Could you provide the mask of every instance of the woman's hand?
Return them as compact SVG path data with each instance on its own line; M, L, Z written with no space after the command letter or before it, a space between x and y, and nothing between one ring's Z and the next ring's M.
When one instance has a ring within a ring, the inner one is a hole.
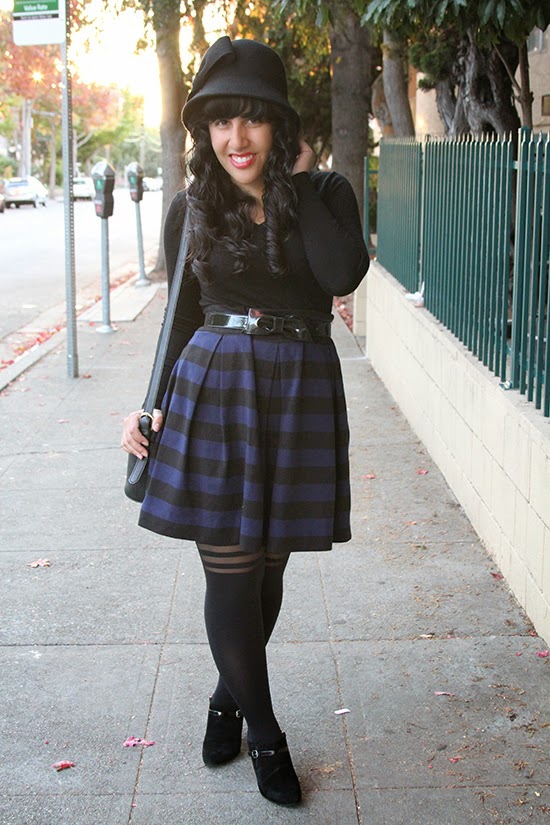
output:
M296 158L292 172L293 175L302 172L309 172L316 166L317 160L317 156L312 149L304 140L300 140L300 153Z
M121 442L121 447L129 453L134 455L138 458L146 458L148 454L147 449L149 443L148 439L143 436L139 428L139 421L142 414L142 409L131 413L124 419L123 426L123 432ZM152 431L159 432L163 423L163 416L161 410L155 409L153 413Z

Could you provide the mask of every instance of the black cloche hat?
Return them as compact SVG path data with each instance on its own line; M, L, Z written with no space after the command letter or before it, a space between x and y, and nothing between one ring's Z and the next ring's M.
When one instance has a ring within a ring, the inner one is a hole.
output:
M282 60L272 48L258 41L246 39L231 41L229 37L225 36L219 39L208 49L203 58L182 112L182 121L188 130L199 102L212 97L234 96L254 98L278 104L299 122L299 117L288 101L286 75Z

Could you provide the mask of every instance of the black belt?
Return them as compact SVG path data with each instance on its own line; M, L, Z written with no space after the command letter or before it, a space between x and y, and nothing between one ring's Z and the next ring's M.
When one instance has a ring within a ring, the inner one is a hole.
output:
M305 319L299 316L289 315L280 316L268 314L258 309L249 309L248 314L243 315L221 312L207 312L205 318L205 326L218 329L226 329L239 330L246 334L259 335L279 334L296 340L309 341L319 337L331 337L331 320Z

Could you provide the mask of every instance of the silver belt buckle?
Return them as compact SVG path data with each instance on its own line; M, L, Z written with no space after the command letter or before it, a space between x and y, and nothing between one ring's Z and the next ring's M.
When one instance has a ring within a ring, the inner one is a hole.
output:
M284 321L283 317L268 315L259 310L252 308L248 310L247 320L244 329L245 334L260 335L268 335L275 332L283 333Z

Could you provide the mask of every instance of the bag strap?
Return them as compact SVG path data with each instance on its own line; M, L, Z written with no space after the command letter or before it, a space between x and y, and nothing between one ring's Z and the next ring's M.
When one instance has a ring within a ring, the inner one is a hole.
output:
M190 231L190 222L189 209L187 207L183 226L174 274L170 288L167 305L155 355L154 364L143 408L144 413L152 415L156 402L174 320L178 298L180 293L188 250Z

